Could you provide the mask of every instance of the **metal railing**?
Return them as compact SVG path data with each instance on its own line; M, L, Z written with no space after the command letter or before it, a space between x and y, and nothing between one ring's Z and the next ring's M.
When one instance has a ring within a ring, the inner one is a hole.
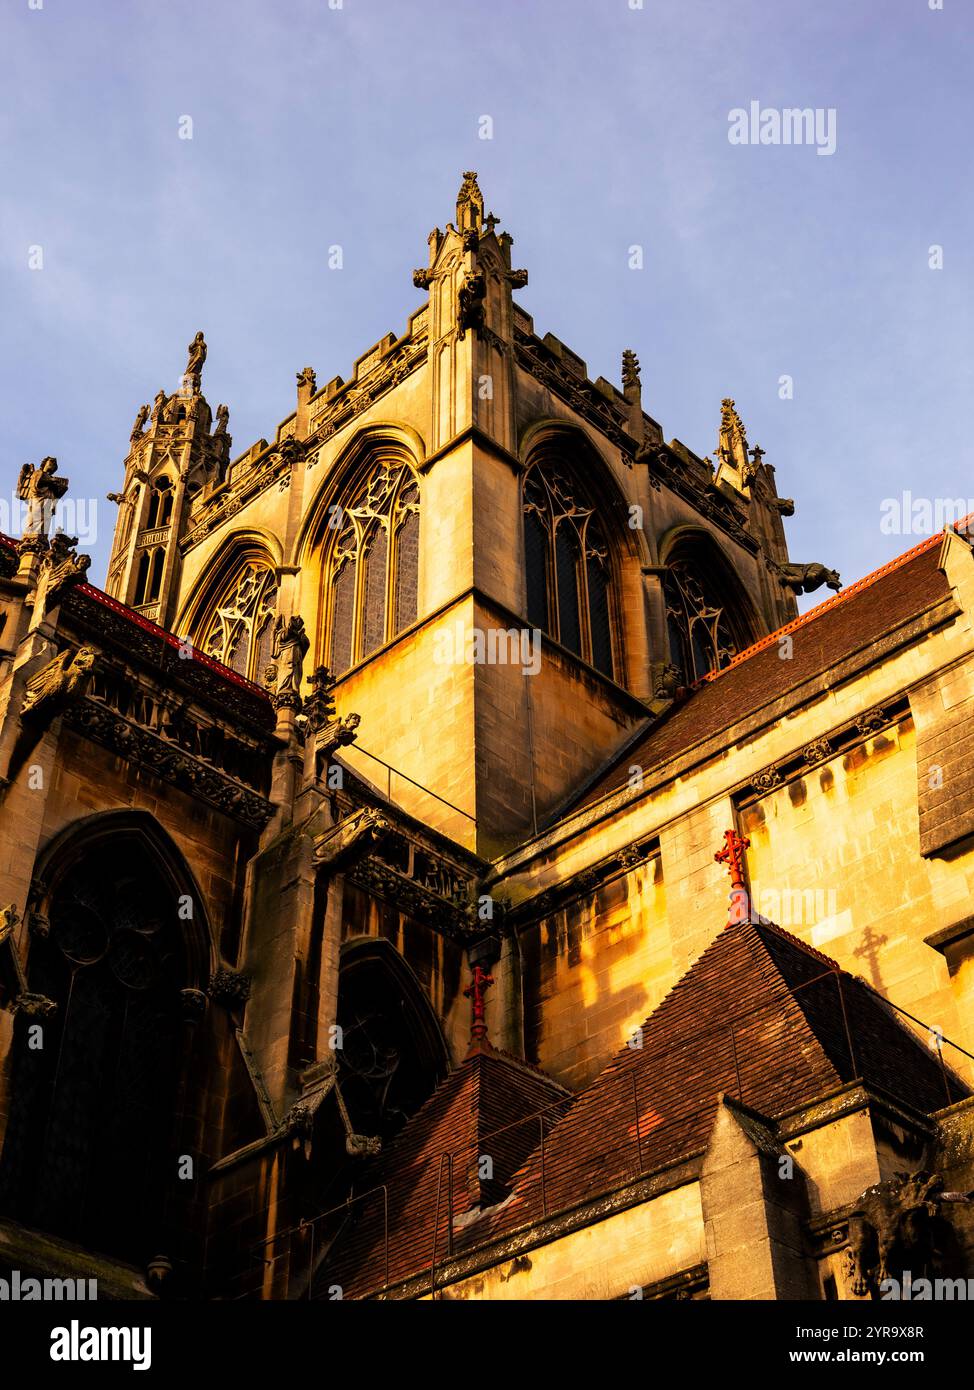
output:
M631 1093L624 1103L603 1091L603 1108L614 1120L605 1148L595 1156L611 1177L595 1190L578 1191L577 1175L562 1163L551 1169L550 1132L560 1119L586 1103L584 1091L572 1099L562 1098L480 1136L476 1142L445 1148L418 1165L419 1178L436 1166L435 1191L427 1265L391 1270L389 1185L383 1183L265 1240L256 1249L311 1234L306 1266L307 1298L328 1298L330 1294L313 1292L317 1277L314 1229L323 1221L359 1208L359 1220L368 1220L367 1203L381 1198L382 1285L374 1284L367 1292L382 1293L397 1284L426 1277L426 1292L435 1295L437 1269L457 1255L456 1193L467 1189L472 1157L474 1170L493 1140L520 1128L536 1127L536 1141L522 1143L523 1159L518 1166L522 1209L511 1231L559 1216L578 1206L598 1201L668 1167L690 1160L705 1148L705 1142L691 1153L681 1153L667 1140L673 1131L696 1130L704 1117L714 1117L714 1099L672 1118L647 1124L647 1117L654 1115L653 1086L642 1085L635 1069L610 1079L607 1086ZM733 1018L684 1037L663 1050L653 1049L654 1058L664 1059L689 1049L697 1051L705 1044L716 1051L720 1037L726 1039L727 1084L723 1092L744 1105L748 1105L747 1054L741 1050L745 1032L764 1017L781 1017L774 1007L765 1002L736 1014ZM948 1046L972 1062L974 1054L889 1001L864 981L855 982L875 997L881 1007L890 1007L930 1034L939 1063L947 1107L966 1096L969 1087L948 1071L943 1052ZM860 1077L840 971L828 967L802 983L788 987L789 998L834 978L850 1072L846 1087ZM397 1183L415 1185L418 1169L415 1164L399 1173ZM915 1109L907 1098L888 1092L893 1099ZM624 1128L620 1117L627 1109L633 1118ZM457 1186L459 1173L467 1175L462 1189ZM473 1253L475 1243L464 1246Z
M356 741L345 750L346 756L356 752L362 754L386 769L386 794L388 801L393 802L392 786L394 777L401 779L449 810L476 824L476 817L470 813L465 811L369 751ZM353 765L353 759L349 756L349 762Z

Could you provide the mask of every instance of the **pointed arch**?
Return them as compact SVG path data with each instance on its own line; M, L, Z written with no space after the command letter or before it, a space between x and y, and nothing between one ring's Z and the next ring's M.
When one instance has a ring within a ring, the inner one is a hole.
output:
M582 431L548 422L534 427L526 437L526 467L522 484L522 533L525 612L530 623L613 680L621 681L624 668L620 592L620 566L639 556L638 541L616 521L627 504Z
M412 433L384 425L362 431L335 464L332 474L320 490L305 535L302 563L320 574L316 652L336 676L370 656L416 621L419 610L422 517L419 466Z
M189 637L195 647L250 680L260 684L270 658L271 637L276 610L280 556L280 545L261 531L241 531L227 538L183 607L177 626L178 633Z
M686 685L703 678L709 671L722 668L739 652L755 641L762 631L751 600L722 549L709 532L694 526L679 526L665 536L660 547L670 660Z
M26 967L28 991L55 1006L41 1015L42 1046L37 1047L38 1016L18 1011L14 1029L11 1106L0 1158L0 1209L20 1222L140 1263L174 1248L185 1214L174 1173L184 1115L184 1085L188 1061L187 1004L202 999L212 959L204 902L185 860L167 833L146 813L125 811L92 816L70 826L49 845L37 862L30 897L31 943Z
M417 977L395 947L383 938L352 938L341 947L338 998L338 1023L342 1030L342 1047L338 1053L342 1091L353 1121L359 1132L390 1138L419 1107L449 1070L449 1055L440 1024Z

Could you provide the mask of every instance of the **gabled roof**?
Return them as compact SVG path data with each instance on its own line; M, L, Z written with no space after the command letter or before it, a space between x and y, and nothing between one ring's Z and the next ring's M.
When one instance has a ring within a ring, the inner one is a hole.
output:
M451 1205L455 1240L462 1239L463 1217L504 1199L513 1175L538 1143L540 1111L548 1117L548 1126L571 1100L570 1093L538 1069L488 1045L481 1045L445 1078L388 1149L367 1165L356 1187L360 1195L385 1186L388 1193L388 1271L390 1284L432 1269L436 1228L436 1260L441 1263L449 1250ZM344 1298L363 1296L381 1287L386 1279L384 1210L381 1191L350 1208L352 1217L338 1233L334 1254L319 1271L316 1286L341 1285ZM481 1164L489 1158L490 1170Z
M542 1218L577 1208L640 1177L694 1157L705 1150L720 1092L775 1120L858 1080L925 1115L959 1099L968 1091L900 1021L879 995L828 958L770 923L745 922L726 927L638 1030L639 1047L625 1046L566 1110L559 1102L563 1094L539 1073L497 1053L471 1058L445 1080L368 1177L389 1185L389 1283L426 1273L433 1267L433 1232L439 1187L436 1264L447 1259L447 1168L440 1155L447 1150L492 1154L500 1145L482 1132L483 1123L512 1123L510 1147L503 1152L501 1186L514 1189L490 1210L454 1225L454 1252L469 1251ZM385 1283L381 1202L341 1236L335 1256L326 1266L326 1283L341 1283L346 1297L367 1296ZM470 1185L470 1169L458 1158L453 1169L454 1218L491 1199ZM512 1172L520 1148L523 1166Z
M740 653L729 665L702 680L685 702L672 708L662 719L648 724L643 733L612 758L607 766L558 812L558 816L601 799L626 784L630 766L657 767L752 714L864 648L882 641L902 626L950 596L950 584L939 565L943 533L930 536L904 554ZM791 637L790 657L781 659L781 641Z
M718 1093L724 1092L772 1119L780 1118L856 1079L925 1114L968 1094L961 1082L951 1075L949 1096L939 1061L897 1018L882 998L831 960L770 923L747 922L726 927L647 1019L641 1030L641 1047L624 1046L576 1102L546 1141L544 1157L545 1206L549 1212L573 1206L646 1172L685 1160L705 1150ZM541 1154L535 1153L515 1180L515 1197L499 1217L508 1227L541 1215Z

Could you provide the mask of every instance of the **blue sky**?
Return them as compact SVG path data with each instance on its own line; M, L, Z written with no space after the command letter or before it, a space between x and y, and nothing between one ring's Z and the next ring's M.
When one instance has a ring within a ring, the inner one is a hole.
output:
M634 346L641 360L644 404L665 429L703 454L714 449L721 396L733 395L752 442L763 446L798 514L787 524L793 559L826 561L849 582L920 539L880 531L881 502L906 490L929 498L974 496L970 410L974 389L972 173L974 9L958 0L932 11L927 0L689 0L569 0L342 0L121 0L4 0L0 14L0 128L4 168L0 212L0 365L3 379L0 494L8 497L21 463L55 453L76 494L101 498L118 485L134 412L162 386L175 390L191 336L203 327L209 347L203 387L211 403L228 402L236 454L293 409L296 370L310 363L324 383L389 330L399 333L423 296L410 284L431 228L450 219L462 170L476 168L488 204L515 238L514 260L531 274L518 302L600 373L619 383L621 349ZM727 114L756 100L764 107L835 108L837 145L832 157L807 146L730 145ZM91 577L102 582L115 508L104 502ZM343 246L344 269L328 269L328 246ZM29 246L43 247L44 270L28 270ZM644 247L644 269L628 268L630 245ZM180 116L193 117L193 140L178 139ZM928 268L930 246L943 246L943 270ZM794 399L779 399L781 376L794 378ZM493 119L493 139L477 138L482 115Z

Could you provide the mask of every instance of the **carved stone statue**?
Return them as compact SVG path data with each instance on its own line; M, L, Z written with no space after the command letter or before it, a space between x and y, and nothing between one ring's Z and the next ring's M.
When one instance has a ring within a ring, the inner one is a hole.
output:
M188 349L188 361L184 376L189 379L195 392L199 392L201 385L201 373L207 354L207 348L202 331L198 331Z
M229 409L227 405L223 404L219 404L217 408L215 417L216 424L213 432L214 436L223 435L227 433L229 418Z
M139 410L132 428L130 439L135 442L142 437L143 431L150 414L150 408L148 404L144 404Z
M21 713L35 715L44 708L55 709L82 693L96 660L96 652L92 648L84 646L76 650L67 649L43 667L28 679Z
M969 1203L972 1193L945 1192L942 1176L921 1171L913 1174L900 1173L867 1189L861 1196L849 1221L849 1245L846 1257L853 1292L859 1297L881 1298L881 1286L886 1279L902 1280L905 1270L915 1279L929 1278L939 1269L951 1231L942 1209L944 1203Z
M83 581L91 562L90 555L75 553L74 548L78 542L78 538L69 536L60 530L51 538L50 546L41 566L37 589L34 599L34 612L42 617L61 602L67 591L76 584Z
M838 573L816 562L809 564L788 564L780 567L779 577L783 585L793 590L796 594L813 592L824 584L831 589L837 591L841 588L841 581Z
M23 534L27 536L39 536L46 535L57 501L64 496L69 484L66 478L54 476L57 470L57 460L52 457L45 457L38 468L26 463L20 472L17 488L17 496L28 504Z
M484 302L486 294L486 283L484 273L480 271L469 271L466 276L458 292L458 338L463 339L468 329L480 332L484 326Z
M675 664L667 663L661 669L656 679L654 694L654 699L674 699L684 682L683 672Z
M286 620L279 615L273 633L272 656L277 666L277 681L273 702L276 708L288 707L300 711L302 707L301 685L304 659L310 645L310 641L305 631L303 619L296 615Z
M168 399L166 394L161 388L154 398L154 402L152 410L152 416L153 422L158 424L162 421Z

